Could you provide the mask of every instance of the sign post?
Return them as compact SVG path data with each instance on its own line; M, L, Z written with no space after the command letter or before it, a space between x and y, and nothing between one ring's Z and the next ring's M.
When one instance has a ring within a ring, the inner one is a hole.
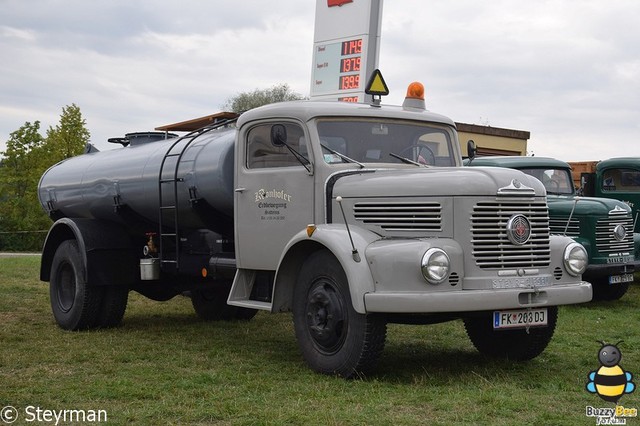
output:
M310 97L314 99L336 100L352 102L365 102L365 86L369 77L378 66L381 25L382 5L383 0L317 0L314 39Z

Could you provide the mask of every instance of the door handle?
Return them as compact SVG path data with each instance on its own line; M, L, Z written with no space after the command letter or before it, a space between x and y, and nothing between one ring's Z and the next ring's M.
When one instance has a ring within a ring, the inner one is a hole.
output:
M237 193L241 193L245 191L246 189L247 188L239 187L241 188L236 188L235 191Z

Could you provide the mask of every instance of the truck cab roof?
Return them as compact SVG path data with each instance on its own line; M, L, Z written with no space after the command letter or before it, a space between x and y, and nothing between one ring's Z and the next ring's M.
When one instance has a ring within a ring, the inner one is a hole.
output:
M640 165L640 157L618 157L604 160L597 163L596 167L596 171L600 170L604 170L610 168L627 168L631 169L638 168L638 165Z
M305 122L317 117L345 116L354 117L381 117L423 121L442 124L455 127L455 123L448 117L422 109L388 105L374 106L368 104L330 101L319 101L304 100L300 101L282 102L267 105L250 110L242 114L238 120L239 127L250 121L268 118L279 118L286 117L298 119Z

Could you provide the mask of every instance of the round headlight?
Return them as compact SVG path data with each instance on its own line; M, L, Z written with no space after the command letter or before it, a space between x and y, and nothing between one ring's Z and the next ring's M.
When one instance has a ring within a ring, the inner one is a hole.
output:
M568 245L565 249L564 254L564 264L565 268L569 274L573 276L577 276L583 273L587 267L588 261L588 256L586 251L583 246L578 243L574 242Z
M436 248L431 248L422 256L421 267L422 274L426 281L432 284L439 284L446 280L448 277L450 269L450 260L447 254L443 250Z

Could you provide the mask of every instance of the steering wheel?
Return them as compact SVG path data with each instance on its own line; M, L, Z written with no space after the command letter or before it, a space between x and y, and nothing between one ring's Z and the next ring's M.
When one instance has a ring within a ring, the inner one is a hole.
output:
M399 155L405 157L411 150L413 154L411 159L421 164L430 165L435 165L435 156L432 150L428 146L421 144L412 144L401 151Z
M559 182L555 180L550 180L546 182L545 187L547 191L551 192L555 192L555 193L559 192Z

